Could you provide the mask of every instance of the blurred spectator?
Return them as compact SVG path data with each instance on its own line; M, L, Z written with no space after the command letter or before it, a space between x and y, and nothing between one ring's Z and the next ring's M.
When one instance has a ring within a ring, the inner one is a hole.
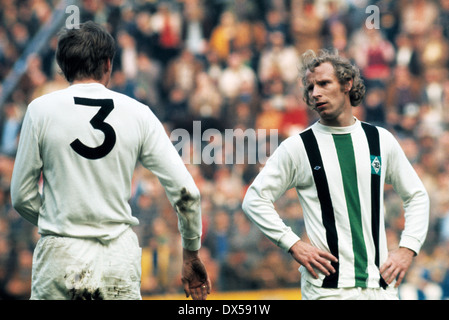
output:
M228 101L233 101L233 99L237 98L241 92L241 88L247 84L251 91L255 89L256 81L256 75L255 71L243 63L243 59L242 55L238 52L234 52L229 55L227 67L223 71L220 78L218 83L219 89L224 98Z
M365 79L367 87L373 84L379 83L384 84L389 79L391 71L390 67L395 55L395 50L393 46L389 41L385 39L380 30L374 28L372 29L363 29L359 35L360 38L354 43L353 52L354 58L357 64L360 68Z
M448 41L449 37L449 1L447 0L440 0L438 1L440 6L439 10L438 23L442 28L443 35Z
M274 8L270 8L266 14L265 21L265 26L267 34L278 32L282 33L287 41L288 42L290 42L289 39L290 34L289 29L289 23L285 18L284 14L278 10Z
M301 54L310 49L316 51L323 47L323 39L321 36L323 25L323 18L318 13L314 1L293 0L292 3L291 30L293 42L299 54Z
M218 84L218 82L222 74L224 67L224 65L220 60L218 55L214 50L210 50L206 52L206 60L205 71L211 78L215 84Z
M425 70L424 77L425 81L421 88L421 96L422 109L423 111L421 115L422 129L423 133L433 136L437 136L441 134L443 129L443 125L442 121L445 117L443 112L447 110L447 107L443 106L444 92L444 82L447 77L447 70L434 67Z
M298 71L300 67L300 57L295 48L286 44L285 36L281 31L270 33L267 47L262 51L259 64L258 74L258 78L261 83L265 84L271 80L276 79L280 79L289 87L293 87L297 85Z
M234 14L230 11L226 11L221 14L219 24L214 28L213 28L209 42L210 50L214 51L218 57L221 62L225 62L233 49L233 42L235 39L238 32L237 26Z
M151 223L152 228L151 237L142 250L142 291L147 294L150 293L158 293L167 292L171 284L171 280L169 274L170 264L172 263L171 252L173 238L177 239L175 235L169 231L169 229L165 221L161 218L157 216Z
M0 127L1 128L0 135L0 153L9 156L14 156L17 149L18 137L20 130L22 119L22 113L20 109L15 103L9 103L4 106L4 113L3 122Z
M384 127L385 127L386 113L385 106L386 90L381 86L374 86L367 90L364 105L364 118L367 122Z
M443 36L442 30L441 26L436 25L432 27L423 44L424 46L422 49L422 64L425 69L434 68L443 68L448 66L449 58L449 54L448 52L449 48L448 44Z
M138 100L147 105L154 110L156 114L163 114L161 109L162 99L160 91L162 87L162 81L161 81L163 70L160 62L150 57L143 52L139 52L136 59L137 65L137 69L135 79L135 95Z
M322 27L320 36L322 39L322 47L327 48L345 49L346 35L349 17L348 19L347 14L347 1L332 0L330 1L322 1L323 6L324 18L322 23ZM344 42L342 47L340 37L343 37ZM363 30L365 28L359 28ZM334 46L338 44L338 47ZM345 53L342 50L341 53Z
M411 36L416 43L421 47L422 43L425 39L430 33L433 26L438 16L438 8L433 1L421 0L412 0L406 2L402 8L401 17L401 30Z
M29 33L27 29L22 23L18 22L15 22L10 30L11 34L11 38L14 43L14 44L20 55L24 51L27 45L30 40Z
M124 31L119 31L117 37L117 41L120 49L118 50L117 55L119 56L121 69L124 75L128 79L133 79L136 77L138 69L137 62L138 62L137 57L137 50L135 40L128 32Z
M263 129L268 131L272 129L279 129L283 120L283 112L276 107L271 100L265 99L262 103L262 108L261 112L257 115L255 128L259 129Z
M222 112L222 97L219 93L217 88L207 73L202 72L196 75L195 83L195 88L191 95L189 103L189 108L192 115L195 119L202 120L200 119L206 120L212 118L218 120L221 118Z
M409 271L408 280L405 284L402 285L399 291L399 295L402 300L442 300L442 289L439 285L428 279L428 273L424 271L421 275L418 269L413 268Z
M23 89L23 94L25 94L27 99L31 99L35 97L37 92L45 86L47 81L49 80L43 70L42 60L41 56L35 54L31 54L28 58L27 63L27 70L21 80L21 85Z
M162 2L158 5L157 12L151 17L152 29L158 36L157 56L164 64L176 56L181 48L181 40L182 34L183 18L176 8L169 2Z
M210 251L211 255L219 264L224 263L228 256L229 250L229 238L231 230L230 227L230 221L231 217L225 210L219 210L214 213L213 218L213 223L205 236L204 240L204 244Z
M168 93L168 97L165 109L163 113L165 117L167 122L171 123L175 128L188 128L191 132L191 126L192 118L189 111L189 98L185 91L181 87L177 86L173 86Z
M123 70L119 69L116 69L112 74L111 80L109 85L110 85L111 90L113 90L126 95L133 98L136 98L135 93L135 88L134 79L130 78L132 79L127 78Z
M407 107L411 104L419 104L421 97L419 92L420 88L420 83L414 75L413 76L407 67L399 65L393 69L386 87L386 110L388 121L391 126L401 121L402 116L408 113Z
M294 94L288 94L285 98L285 102L283 116L279 130L283 137L288 137L301 132L308 127L310 122L309 115L309 110L306 104L302 101Z
M395 68L406 67L412 76L418 76L421 74L422 70L420 55L417 48L407 34L399 34L396 38L396 51L394 64L397 66Z
M183 33L182 36L184 43L184 47L191 52L198 58L203 58L206 53L207 47L207 43L208 29L205 9L203 5L203 1L199 0L192 1L188 1L185 3L183 25L182 29Z
M164 85L164 89L168 92L172 87L177 87L184 91L186 94L190 94L194 91L196 82L197 76L202 70L202 65L189 50L183 49L179 56L176 57L169 62L166 68L163 85Z
M249 221L245 214L241 210L237 210L233 215L233 225L236 227L231 230L229 241L230 245L230 250L233 251L241 250L245 253L247 262L251 267L259 263L263 256L258 248L262 234L258 229L254 227L254 224Z
M134 14L130 9L125 11L123 8L122 17L129 17L125 27L130 33L134 38L136 43L137 51L142 53L149 57L154 57L156 50L156 38L157 36L153 29L152 22L152 18L150 13L146 10L139 11Z

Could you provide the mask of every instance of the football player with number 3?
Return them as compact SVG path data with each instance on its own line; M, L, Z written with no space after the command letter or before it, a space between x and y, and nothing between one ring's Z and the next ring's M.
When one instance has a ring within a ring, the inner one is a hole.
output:
M183 249L182 282L186 296L195 299L206 299L211 285L207 272L198 254L202 229L199 190L159 121L149 108L135 100L106 88L111 76L113 58L115 54L115 41L104 28L93 22L86 22L77 29L63 29L59 35L56 59L64 75L70 84L68 88L39 97L29 104L24 120L11 185L11 196L14 208L26 219L37 226L41 236L34 251L31 299L140 299L141 253L137 236L131 228L139 223L132 214L128 201L131 196L131 181L137 161L157 176L177 214ZM42 193L38 188L42 176Z

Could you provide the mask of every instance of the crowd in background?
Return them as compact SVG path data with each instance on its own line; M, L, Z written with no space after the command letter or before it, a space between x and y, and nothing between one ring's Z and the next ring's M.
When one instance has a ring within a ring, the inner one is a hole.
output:
M179 127L191 132L193 121L201 121L201 129L277 129L279 143L288 136L298 133L318 118L303 102L298 81L301 54L309 49L333 48L360 66L367 88L367 94L363 104L355 109L358 118L386 128L395 134L423 181L431 198L430 226L427 240L400 289L401 297L408 299L449 299L449 0L346 0L174 0L170 1L142 0L83 0L78 3L81 21L93 20L105 26L117 40L117 53L113 62L113 73L109 87L147 104L165 125L168 134ZM235 163L194 164L188 160L186 164L202 194L203 236L201 255L208 269L215 291L246 290L276 288L299 288L298 264L268 240L247 219L240 207L246 189L263 164ZM68 86L55 64L54 56L57 38L55 34L42 52L28 57L28 69L3 107L0 128L0 299L28 299L30 292L32 253L39 236L36 229L16 213L10 204L9 187L21 122L28 104L35 97ZM181 248L176 216L160 184L152 173L137 165L133 182L133 195L130 202L134 214L141 222L135 229L142 245L142 295L181 293ZM0 0L0 84L4 81L36 32L49 21L59 0ZM385 206L388 240L392 249L396 246L404 223L402 203L391 187L386 187ZM306 238L301 208L295 190L289 190L275 205L286 223L302 237Z

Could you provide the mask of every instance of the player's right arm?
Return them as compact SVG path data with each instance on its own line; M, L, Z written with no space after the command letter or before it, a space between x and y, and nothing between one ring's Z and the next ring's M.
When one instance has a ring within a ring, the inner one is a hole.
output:
M296 261L306 268L315 279L318 279L318 275L314 268L320 271L327 276L331 274L336 272L335 268L332 266L331 262L338 262L338 259L330 253L319 249L306 242L299 240L290 248L289 252Z
M256 224L263 233L275 244L286 252L300 239L283 221L276 210L274 204L287 190L293 188L295 184L296 169L289 155L285 148L285 144L281 144L270 157L261 171L248 189L244 198L242 205L243 210L252 222Z
M38 183L40 178L42 167L42 160L40 154L38 138L37 133L34 129L31 113L29 107L25 116L22 127L12 176L11 187L11 196L12 204L16 211L28 221L37 226L39 211L42 204L42 200L39 191Z
M313 277L317 278L318 276L314 269L316 268L327 275L336 271L330 262L332 261L337 262L337 259L331 254L300 240L299 236L294 233L283 221L277 212L274 205L275 201L281 197L288 189L295 187L296 183L296 166L290 155L288 154L285 142L275 151L247 191L243 203L243 210L247 215L260 229L268 238L283 250L290 253L295 260L306 268L311 273Z

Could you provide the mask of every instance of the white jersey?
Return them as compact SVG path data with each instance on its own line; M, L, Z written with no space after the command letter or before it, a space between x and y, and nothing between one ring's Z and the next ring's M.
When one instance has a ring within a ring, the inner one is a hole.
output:
M39 97L29 104L24 120L11 185L11 195L14 207L26 219L38 226L40 234L85 238L96 238L102 241L108 241L117 237L128 228L138 224L138 220L133 216L128 202L131 195L131 183L134 170L139 161L156 175L165 189L169 200L176 209L184 248L197 251L200 245L201 223L199 192L191 176L168 137L161 123L147 106L122 94L110 90L99 83L74 84L67 88ZM42 173L43 183L42 196L38 184Z
M383 188L385 183L391 184L404 202L405 216L405 227L400 242L400 246L406 247L418 253L426 237L429 213L429 199L424 187L396 140L387 130L369 125L356 120L354 125L342 128L330 127L316 123L299 135L291 137L284 141L274 153L248 190L242 206L247 214L271 240L285 250L289 249L299 238L282 220L275 210L274 203L287 189L296 188L303 210L307 235L313 245L336 256L339 262L334 265L337 272L327 278L322 273L318 279L314 279L305 268L301 268L303 277L317 286L330 288L345 287L377 287L387 285L380 277L379 268L388 257L388 253L384 222Z

